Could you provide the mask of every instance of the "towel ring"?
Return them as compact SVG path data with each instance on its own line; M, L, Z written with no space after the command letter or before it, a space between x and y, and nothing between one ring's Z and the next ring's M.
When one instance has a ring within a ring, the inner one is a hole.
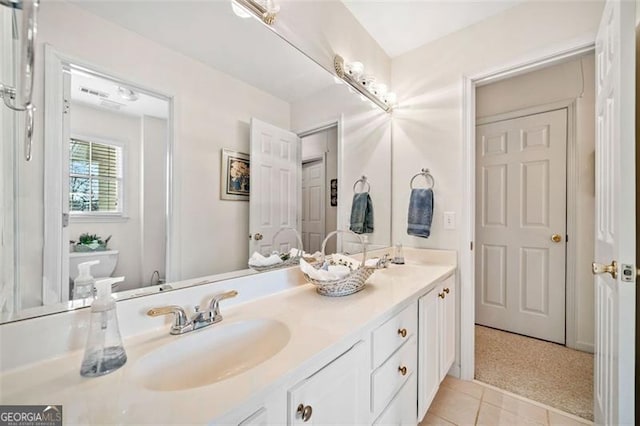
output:
M418 173L412 177L411 181L410 182L410 189L414 189L413 185L414 181L417 177L422 176L427 180L430 185L427 189L433 189L435 186L435 180L428 169L423 168L420 173Z
M363 187L365 185L367 185L367 189L363 192L370 192L370 185L368 181L366 176L363 175L363 176L354 183L353 188L353 192L356 193L356 188L358 184L358 183L362 183Z

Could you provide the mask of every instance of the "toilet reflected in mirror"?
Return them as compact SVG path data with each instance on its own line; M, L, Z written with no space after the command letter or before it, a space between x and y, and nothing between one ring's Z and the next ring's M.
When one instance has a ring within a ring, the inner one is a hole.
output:
M115 270L118 262L119 250L106 250L104 251L80 252L75 252L69 253L69 275L70 295L73 299L73 282L78 277L79 271L79 265L86 262L99 261L99 263L91 266L90 271L91 276L96 280L113 276ZM114 292L118 290L120 283L114 283L111 290Z

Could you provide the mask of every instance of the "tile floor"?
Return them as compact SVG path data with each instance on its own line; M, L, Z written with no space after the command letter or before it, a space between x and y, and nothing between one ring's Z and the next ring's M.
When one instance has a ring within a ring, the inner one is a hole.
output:
M560 411L481 383L464 381L448 376L443 382L425 418L418 426L437 425L447 426L454 425L487 425L496 426L535 425L557 426L564 425L570 426L593 424L588 421Z

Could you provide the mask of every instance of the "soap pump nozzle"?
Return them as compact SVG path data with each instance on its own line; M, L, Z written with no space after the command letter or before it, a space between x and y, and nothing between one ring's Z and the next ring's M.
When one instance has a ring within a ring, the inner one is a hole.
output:
M87 298L92 296L95 283L95 279L91 274L91 266L99 264L101 260L96 260L92 261L89 261L78 264L78 276L74 279L73 296L74 299L78 299Z

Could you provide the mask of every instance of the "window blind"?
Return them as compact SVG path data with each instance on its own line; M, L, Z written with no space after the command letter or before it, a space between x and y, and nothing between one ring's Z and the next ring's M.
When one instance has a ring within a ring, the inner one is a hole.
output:
M70 139L69 181L70 187L69 206L71 212L122 213L121 203L122 181L122 148L118 146L75 139Z

